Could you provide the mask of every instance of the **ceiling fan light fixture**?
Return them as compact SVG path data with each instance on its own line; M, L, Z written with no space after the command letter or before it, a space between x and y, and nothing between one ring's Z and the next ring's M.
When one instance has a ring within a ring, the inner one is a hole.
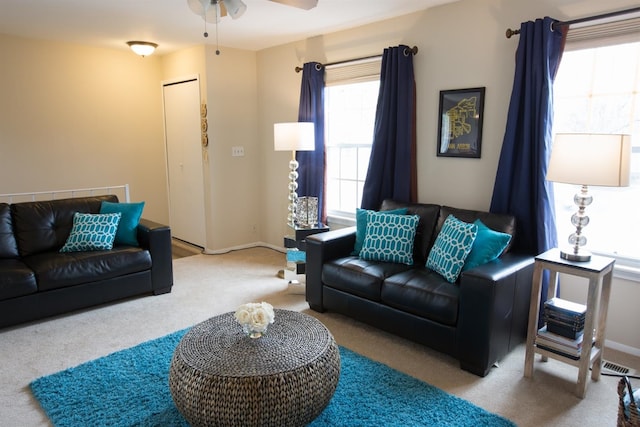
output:
M228 13L233 19L236 19L243 15L247 8L246 4L241 0L223 0Z
M220 22L220 18L221 14L219 11L220 6L219 5L220 0L187 0L188 5L192 12L201 17L207 22L211 23L215 23Z
M131 49L135 53L143 57L147 56L152 54L158 46L156 43L141 41L128 41L127 44Z

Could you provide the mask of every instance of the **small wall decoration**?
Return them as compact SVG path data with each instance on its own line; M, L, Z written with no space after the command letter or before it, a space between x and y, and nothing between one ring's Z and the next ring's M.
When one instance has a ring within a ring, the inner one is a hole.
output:
M452 157L481 158L481 144L485 87L440 91L438 130L438 137L437 156Z
M209 142L208 139L208 133L207 135L208 128L208 124L206 116L207 116L207 105L205 104L201 104L201 110L200 108L201 118L201 142L203 147L207 147Z

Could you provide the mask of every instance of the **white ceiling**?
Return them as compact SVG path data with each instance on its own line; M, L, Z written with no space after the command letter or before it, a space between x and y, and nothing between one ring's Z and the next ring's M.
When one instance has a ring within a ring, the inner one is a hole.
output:
M205 21L190 10L186 0L0 0L0 33L31 38L74 42L105 47L127 49L125 42L129 40L151 41L159 44L158 55L198 44L216 44L216 25L207 23L208 38L203 38ZM247 6L246 12L239 18L234 20L227 16L222 19L217 29L220 46L251 50L257 50L411 13L458 0L319 0L317 7L307 11L264 0L243 0Z

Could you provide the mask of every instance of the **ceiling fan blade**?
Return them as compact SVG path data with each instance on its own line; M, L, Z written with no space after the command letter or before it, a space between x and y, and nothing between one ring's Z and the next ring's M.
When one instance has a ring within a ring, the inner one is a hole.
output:
M269 0L278 3L283 4L306 10L309 10L317 6L318 0Z

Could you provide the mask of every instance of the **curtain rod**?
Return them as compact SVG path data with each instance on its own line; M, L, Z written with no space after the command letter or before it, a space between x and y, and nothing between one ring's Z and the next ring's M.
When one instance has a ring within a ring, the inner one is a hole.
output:
M579 23L586 22L608 18L632 13L636 12L640 12L640 7L639 7L608 13L592 16L576 19L564 22L554 22L552 25L552 31L557 26L565 26ZM521 31L519 29L513 30L509 28L506 31L506 38L510 38L514 35L518 35Z
M379 58L383 55L373 55L369 56L340 61L330 63L322 64L315 66L319 69L322 67L337 65L360 61L370 59ZM411 48L406 48L404 53L407 57L410 54L416 55L418 52L418 48L416 45ZM304 69L302 67L296 66L295 69L296 73L298 73Z

